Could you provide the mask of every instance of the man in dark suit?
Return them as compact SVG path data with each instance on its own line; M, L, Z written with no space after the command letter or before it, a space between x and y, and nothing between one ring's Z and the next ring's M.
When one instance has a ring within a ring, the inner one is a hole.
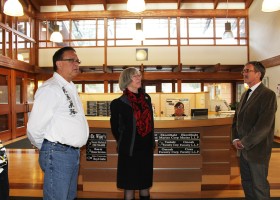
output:
M247 93L248 95L243 94L233 120L232 131L233 146L239 151L241 151L240 156L240 168L242 184L246 199L247 200L270 200L270 187L267 179L269 162L271 154L274 135L275 119L275 113L277 109L277 105L276 96L274 92L263 85L261 81L265 74L265 67L259 62L253 61L255 62L248 62L245 66L242 72L244 80L244 82L248 84L249 88Z

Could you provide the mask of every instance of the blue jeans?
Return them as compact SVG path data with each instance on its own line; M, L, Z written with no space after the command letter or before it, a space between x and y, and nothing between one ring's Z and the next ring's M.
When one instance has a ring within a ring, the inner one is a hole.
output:
M54 143L44 140L39 156L39 163L41 168L44 173L44 181L43 192L44 200L72 200L76 198L77 194L77 186L79 166L80 154L80 150Z

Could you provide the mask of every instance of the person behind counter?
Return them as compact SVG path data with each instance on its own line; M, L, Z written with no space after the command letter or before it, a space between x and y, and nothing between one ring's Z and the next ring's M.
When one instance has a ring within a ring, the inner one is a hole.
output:
M246 64L242 72L245 84L246 82L249 87L248 91L242 95L240 102L233 119L232 130L233 146L239 151L241 151L240 156L240 168L242 184L246 200L270 200L270 187L267 178L268 174L268 170L274 136L275 120L275 115L277 108L277 102L275 92L264 86L261 81L265 74L265 67L259 62L253 61Z
M138 69L131 67L124 70L119 77L119 87L123 92L122 96L112 101L110 106L111 114L110 122L112 132L117 142L118 150L117 182L117 187L124 190L124 200L130 200L135 199L135 190L139 190L140 198L142 200L150 200L150 194L149 189L152 185L153 179L153 154L155 141L154 136L154 126L152 106L150 96L144 92L141 86L141 75Z
M80 147L86 144L89 134L89 129L87 121L85 117L81 101L80 100L75 85L72 81L79 73L79 65L81 61L79 60L75 50L71 47L63 47L55 52L53 56L53 62L54 72L53 77L43 83L43 85L36 91L34 103L27 126L27 135L32 144L40 150L39 155L39 164L44 173L44 181L43 192L44 200L71 200L76 198L78 176L80 157Z
M174 106L174 114L172 114L172 117L177 117L186 116L184 113L184 104L181 102L177 102Z

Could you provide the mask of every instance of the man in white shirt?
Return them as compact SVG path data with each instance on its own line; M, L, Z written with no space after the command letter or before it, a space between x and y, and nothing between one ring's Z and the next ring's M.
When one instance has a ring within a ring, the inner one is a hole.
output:
M86 144L88 138L89 132L88 124L84 114L83 108L76 89L75 85L72 81L79 73L79 65L81 62L78 58L75 50L71 47L64 47L56 51L53 57L53 64L54 72L53 77L43 83L43 85L36 91L34 104L27 125L28 137L32 144L40 150L39 159L39 163L44 173L44 200L72 200L76 198L80 155L80 147Z

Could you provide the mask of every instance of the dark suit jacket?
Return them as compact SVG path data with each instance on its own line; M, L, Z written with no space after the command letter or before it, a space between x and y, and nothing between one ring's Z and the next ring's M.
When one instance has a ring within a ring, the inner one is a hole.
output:
M134 116L132 107L128 99L125 95L122 95L122 96L118 98L113 100L110 105L111 115L110 121L112 134L113 134L117 142L118 146L118 152L119 154L132 156L133 154L135 139L137 133L136 132L136 119ZM152 138L149 141L146 145L147 148L149 148L153 149L154 147L155 142L154 133L154 128L153 113L151 99L149 95L145 93L145 99L149 106L152 117L152 132L148 135L144 137L148 137Z
M245 93L242 96L240 102L233 119L232 132L232 139L240 139L244 147L242 150L242 154L246 160L254 162L264 162L269 160L271 153L273 140L274 136L275 118L275 113L277 109L277 105L276 94L271 90L266 87L261 83L256 89L243 107L241 109L241 105L243 104Z

